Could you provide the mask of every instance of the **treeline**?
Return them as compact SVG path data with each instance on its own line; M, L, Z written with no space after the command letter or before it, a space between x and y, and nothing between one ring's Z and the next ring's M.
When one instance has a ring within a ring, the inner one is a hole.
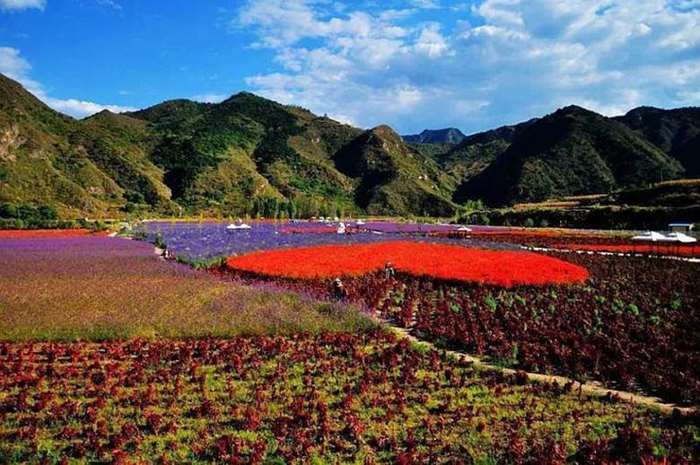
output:
M512 209L506 209L475 211L468 212L459 218L459 222L473 224L504 226L544 227L559 227L601 229L636 230L665 230L671 222L683 222L696 223L700 222L700 204L687 207L627 207L603 206L584 208L545 208L518 210Z
M355 209L342 202L310 196L300 196L294 199L280 199L272 197L256 197L241 207L233 208L221 208L221 213L225 216L243 216L251 218L284 219L307 219L313 217L342 217L349 213L355 213Z
M0 204L0 229L59 229L80 228L101 229L104 225L84 220L60 220L56 209L50 206L43 205L39 206L28 204L18 204L6 202Z

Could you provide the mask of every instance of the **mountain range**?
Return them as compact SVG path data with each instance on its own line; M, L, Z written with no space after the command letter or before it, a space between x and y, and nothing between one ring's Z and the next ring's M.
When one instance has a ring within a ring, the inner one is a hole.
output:
M180 100L167 101L142 110L120 114L104 111L79 121L52 110L16 82L0 74L0 202L56 207L61 216L122 216L127 213L172 215L251 214L303 216L344 213L382 215L450 215L465 201L479 199L493 206L560 196L608 192L669 179L700 176L700 108L669 110L640 107L621 117L609 118L576 106L566 107L541 118L468 136L453 128L401 137L387 125L365 130L346 125L296 106L283 105L243 91L217 104Z
M466 136L457 128L447 128L443 129L432 130L426 129L419 134L402 136L403 140L410 143L419 143L423 144L430 143L437 143L458 144L464 140Z

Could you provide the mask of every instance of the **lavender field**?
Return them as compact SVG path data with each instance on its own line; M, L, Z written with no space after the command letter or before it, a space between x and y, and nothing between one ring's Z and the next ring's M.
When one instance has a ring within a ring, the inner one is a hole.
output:
M284 333L302 331L356 330L369 324L354 311L312 301L297 294L222 282L210 275L173 262L166 262L155 255L152 244L120 238L102 237L71 238L0 239L0 305L0 339L9 340L32 339L93 340L134 337L228 336L242 334Z
M150 241L160 238L177 257L190 261L243 254L254 251L331 244L358 244L383 242L395 240L428 240L426 236L437 233L446 233L458 231L459 226L392 222L388 221L370 222L357 226L350 222L346 234L337 234L337 226L308 221L288 222L251 222L251 229L230 231L226 230L227 223L219 222L178 222L151 221L138 224L133 233L137 237ZM470 246L494 248L513 248L517 246L505 243L496 243L473 239L452 240L444 237L429 237L430 242L455 242Z

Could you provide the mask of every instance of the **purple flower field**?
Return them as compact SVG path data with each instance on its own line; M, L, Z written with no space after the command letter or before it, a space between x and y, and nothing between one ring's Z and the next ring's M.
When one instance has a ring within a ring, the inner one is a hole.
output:
M295 293L279 291L272 286L252 287L220 280L208 273L197 271L186 265L160 259L154 252L153 244L120 238L93 236L69 238L0 239L0 340L90 339L95 340L145 336L184 337L303 332L354 330L367 326L367 321L352 310L340 305L328 306Z
M245 254L253 251L332 244L346 244L369 243L411 239L418 240L426 240L426 235L431 233L456 231L459 226L449 225L437 225L388 222L370 222L358 228L348 229L349 234L335 234L335 227L307 221L290 223L251 222L252 229L231 231L226 230L227 223L209 222L161 222L156 221L140 223L135 230L135 236L153 242L158 235L177 257L187 260L197 260ZM513 248L514 246L470 239L429 238L430 242L447 242L487 248ZM328 229L328 233L319 233L319 229Z

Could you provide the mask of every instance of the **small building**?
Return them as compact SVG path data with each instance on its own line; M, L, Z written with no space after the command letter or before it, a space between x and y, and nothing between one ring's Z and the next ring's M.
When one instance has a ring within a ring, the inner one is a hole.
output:
M671 223L667 226L671 232L689 232L693 230L694 228L694 224L692 223Z

